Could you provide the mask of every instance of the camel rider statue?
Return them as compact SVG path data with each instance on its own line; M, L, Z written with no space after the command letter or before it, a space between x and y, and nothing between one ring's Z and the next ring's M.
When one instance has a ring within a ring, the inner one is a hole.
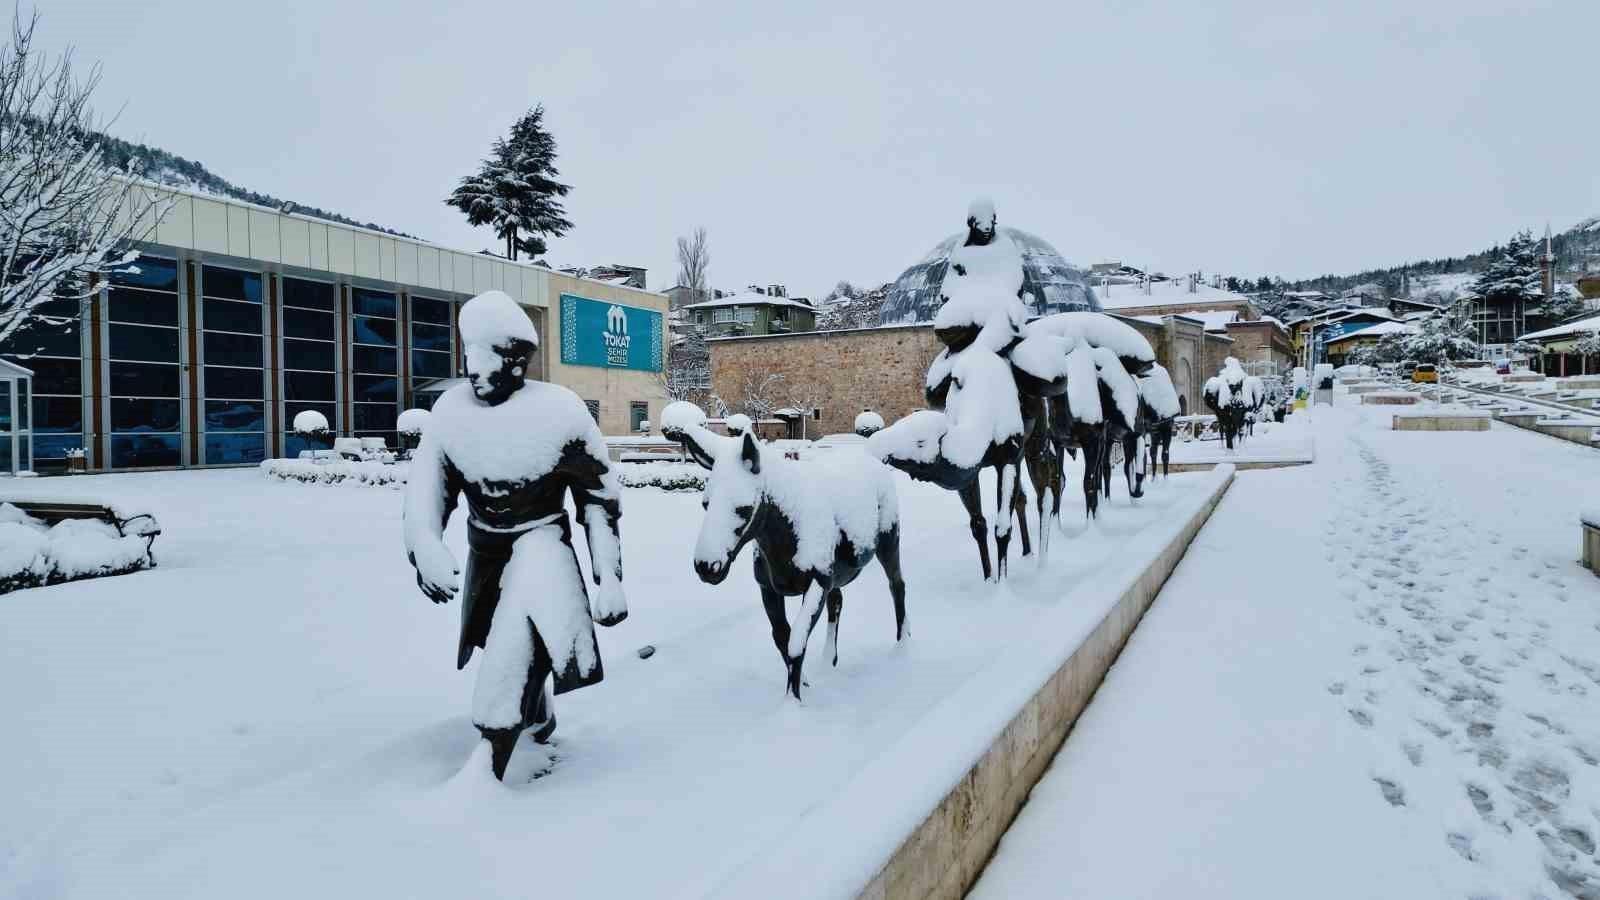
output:
M552 675L555 695L599 682L604 674L591 620L608 627L626 618L619 535L620 491L599 430L582 400L566 387L524 379L540 339L526 313L505 293L490 290L463 305L459 319L467 382L445 392L434 405L428 426L411 462L404 508L404 542L422 592L436 603L446 603L458 592L458 567L442 536L459 496L465 495L469 516L457 667L464 667L476 649L482 648L472 704L472 719L484 739L494 776L500 780L524 730L539 743L548 741L557 724L545 680ZM586 536L595 588L592 598L585 587L564 505L569 493Z

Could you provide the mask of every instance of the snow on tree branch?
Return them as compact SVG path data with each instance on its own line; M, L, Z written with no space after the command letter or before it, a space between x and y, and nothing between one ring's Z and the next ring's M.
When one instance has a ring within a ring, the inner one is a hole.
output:
M94 290L93 277L134 262L133 242L147 238L171 202L159 200L133 169L116 169L106 163L98 137L107 124L96 121L88 102L100 78L97 66L80 78L70 49L53 61L36 55L33 43L37 14L26 20L14 14L9 45L0 49L0 343L26 326L41 327L64 324L69 318L42 315L39 305L52 300L85 300Z

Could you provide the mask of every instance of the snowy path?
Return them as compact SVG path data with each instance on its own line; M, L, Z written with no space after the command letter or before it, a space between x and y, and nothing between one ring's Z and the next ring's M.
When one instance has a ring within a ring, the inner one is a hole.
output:
M1098 527L1052 542L1049 567L1017 559L1003 588L982 583L964 512L953 495L899 478L911 641L896 646L887 582L875 566L847 589L837 670L808 657L806 704L784 700L783 676L745 555L722 586L701 585L688 563L702 513L697 495L628 490L622 527L631 617L598 633L607 673L603 683L557 698L556 761L548 775L529 781L543 757L527 744L513 760L511 789L456 778L477 737L467 718L475 668L453 669L458 607L436 607L421 596L400 547L398 491L280 483L238 470L113 475L7 483L4 491L149 504L164 524L155 571L5 594L0 609L0 897L347 897L700 896L775 843L1006 648L1134 534L1200 497L1204 475L1175 476L1133 507L1119 485ZM906 767L945 767L937 745L903 760ZM459 554L464 537L459 513L448 538ZM876 810L877 825L907 812ZM633 652L646 642L658 648L648 660Z
M976 897L1085 896L1298 897L1600 897L1600 742L1600 582L1576 564L1578 510L1596 493L1600 453L1498 425L1488 434L1394 433L1381 410L1345 406L1315 413L1319 464L1297 469L1243 473L1136 634L973 892Z

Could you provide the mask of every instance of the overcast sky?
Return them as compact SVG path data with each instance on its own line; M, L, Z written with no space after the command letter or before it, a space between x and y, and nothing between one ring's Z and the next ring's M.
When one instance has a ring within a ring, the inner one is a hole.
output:
M714 286L785 282L793 293L820 296L839 278L872 285L892 278L962 224L967 201L980 192L994 198L1000 221L1040 234L1078 265L1115 258L1164 270L1305 276L1483 249L1519 227L1560 229L1600 212L1600 2L1343 2L1309 13L1271 2L1065 4L775 3L740 1L642 7L594 0L554 3L165 0L57 0L42 7L41 43L104 64L99 107L122 110L113 132L199 161L231 182L470 250L498 246L489 229L473 229L440 201L525 108L542 102L557 142L573 232L551 244L556 265L620 263L648 266L653 289L673 283L675 235L707 226Z

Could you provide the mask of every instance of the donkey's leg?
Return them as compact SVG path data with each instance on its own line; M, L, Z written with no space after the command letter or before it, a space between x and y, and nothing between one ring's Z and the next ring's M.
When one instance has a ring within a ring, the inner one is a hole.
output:
M831 664L836 668L838 659L837 644L839 621L843 603L842 591L837 588L828 593L826 602L828 621L825 655L831 660Z
M958 495L969 515L969 526L974 539L978 546L983 574L986 581L991 578L991 566L988 545L987 524L981 510L981 491L976 477L972 482L960 489Z
M997 478L997 520L995 526L995 535L997 555L997 579L1004 579L1007 569L1007 560L1013 512L1013 498L1016 487L1016 470L1009 465L1004 463L995 467Z
M876 555L886 575L893 600L896 623L896 636L897 642L911 636L906 622L905 599L905 586L902 578L899 539L899 529L897 524L891 530L878 534L876 546Z
M1010 465L1014 473L1014 482L1016 486L1013 495L1013 511L1017 521L1017 527L1022 546L1022 555L1027 558L1032 552L1027 516L1027 501L1026 494L1021 485L1022 471L1022 462L1020 458ZM1040 489L1035 485L1036 492Z
M786 615L784 596L774 587L770 572L764 559L760 553L755 553L755 577L761 592L764 609L769 620L772 638L781 657L786 665L789 659L787 649L790 637L790 628Z
M801 678L807 642L811 633L822 614L825 597L831 590L818 581L814 581L804 592L796 621L791 627L788 645L788 689L796 700L800 699Z

